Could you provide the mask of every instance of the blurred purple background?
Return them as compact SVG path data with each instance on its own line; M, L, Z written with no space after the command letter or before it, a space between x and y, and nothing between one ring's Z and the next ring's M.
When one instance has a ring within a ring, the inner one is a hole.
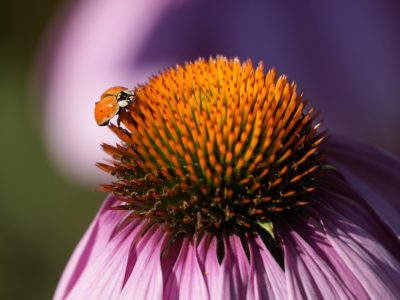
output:
M106 178L92 166L104 157L98 145L102 142L113 142L113 137L108 131L97 127L92 116L93 105L103 90L113 85L126 85L130 87L145 81L148 76L166 67L202 56L207 57L218 54L244 59L251 58L256 65L261 59L269 67L275 66L279 73L284 73L297 82L299 87L320 111L325 126L332 132L338 132L379 145L394 152L400 153L400 128L397 116L400 112L400 5L396 2L330 2L310 1L306 3L293 1L164 1L160 0L140 1L107 1L85 0L76 4L47 39L46 55L40 60L46 74L42 80L46 97L45 111L47 140L53 156L58 165L74 178L82 182L95 183Z

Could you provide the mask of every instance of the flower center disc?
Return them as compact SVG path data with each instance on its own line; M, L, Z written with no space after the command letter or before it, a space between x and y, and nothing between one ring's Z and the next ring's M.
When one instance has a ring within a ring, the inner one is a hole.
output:
M223 57L203 59L167 70L151 78L148 83L135 88L137 100L120 112L118 123L122 126L108 125L121 140L121 144L115 146L103 145L104 150L114 158L112 165L98 163L99 167L115 176L118 180L111 184L103 185L104 189L118 195L123 204L117 208L130 210L132 215L150 218L156 222L164 222L173 229L211 232L226 228L250 228L260 223L269 222L282 212L306 204L305 195L313 190L320 165L320 152L317 147L323 140L323 134L316 133L320 123L315 123L316 115L313 108L305 110L306 104L301 95L297 95L295 83L290 83L284 75L277 79L274 68L265 75L261 62L255 70L249 60L242 64L238 59L229 60Z

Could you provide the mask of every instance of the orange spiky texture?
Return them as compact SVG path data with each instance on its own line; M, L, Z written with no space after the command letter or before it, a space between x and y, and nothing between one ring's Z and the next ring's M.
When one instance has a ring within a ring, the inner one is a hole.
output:
M318 133L314 108L306 109L302 94L297 93L295 83L291 82L284 75L277 78L276 71L272 68L265 76L262 62L254 69L250 60L242 64L238 59L219 57L176 66L150 78L149 82L135 89L136 101L120 112L117 126L110 123L109 128L122 140L121 144L115 146L103 145L103 149L114 158L111 165L99 163L99 168L116 176L117 182L103 186L103 190L115 192L125 204L118 208L131 210L133 215L148 217L157 222L164 222L174 229L188 229L198 231L214 231L227 226L249 228L260 222L268 222L281 213L307 203L307 196L315 187L315 180L321 165L319 146L324 138L323 133Z

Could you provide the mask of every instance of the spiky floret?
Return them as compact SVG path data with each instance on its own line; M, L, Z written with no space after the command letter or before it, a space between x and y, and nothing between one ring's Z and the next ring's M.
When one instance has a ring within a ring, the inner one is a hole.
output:
M313 108L306 110L306 103L296 90L296 84L289 82L285 75L278 78L273 68L265 76L262 62L254 69L250 60L242 64L237 58L229 60L223 57L202 59L166 70L135 89L137 100L119 113L118 126L110 124L110 128L123 142L114 146L104 144L103 149L114 158L111 164L98 163L99 167L117 178L116 182L102 186L107 191L111 191L120 197L124 204L117 208L132 210L132 216L150 217L155 222L163 222L175 230L215 231L221 228L250 228L269 221L284 211L306 204L307 194L315 188L315 181L321 165L319 146L324 138L322 133L316 133L320 123L314 123L317 116Z

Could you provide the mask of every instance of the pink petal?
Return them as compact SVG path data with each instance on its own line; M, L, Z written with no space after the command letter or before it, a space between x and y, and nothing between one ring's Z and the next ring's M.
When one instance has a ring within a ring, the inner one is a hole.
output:
M197 300L209 299L209 295L204 273L202 271L197 257L196 248L193 240L188 237L185 237L182 244L178 257L167 279L164 292L163 299L168 300L183 299L190 299Z
M133 243L139 238L141 233L145 227L147 222L143 222L135 226L137 222L132 222L110 241L107 244L103 251L86 266L76 284L68 295L67 299L112 299L118 297L122 289L124 279L128 261L129 254Z
M64 270L55 292L54 299L64 299L79 279L86 266L91 264L96 257L104 250L115 227L115 226L126 213L124 212L117 212L108 210L111 206L115 205L116 201L114 197L110 196L104 202L92 223L74 251L65 269Z
M243 299L246 297L248 281L249 279L250 263L241 243L240 238L234 234L224 237L224 256L221 267L222 276L220 276L222 291L221 299Z
M336 273L326 260L332 250L325 253L316 247L313 241L318 238L322 238L321 243L326 243L326 237L314 235L316 229L309 226L309 230L307 230L307 224L298 222L298 226L288 227L283 224L279 225L279 233L282 237L284 249L285 269L288 293L288 299L344 299L351 298L352 294L342 278L343 274Z
M155 300L163 298L163 277L160 258L164 243L165 237L165 227L157 228L154 225L139 242L136 247L132 247L131 252L135 252L133 255L137 258L132 271L129 276L118 299L132 299Z
M361 219L362 209L348 211L346 212L344 207L336 205L333 207L325 203L321 202L317 207L319 215L321 214L326 236L332 246L350 270L359 281L372 299L395 299L400 293L400 261L393 256L379 241L376 237L376 232L380 229L375 226L365 226L364 221L369 219L366 213L364 219ZM398 241L393 241L395 255L399 258L399 246ZM345 199L336 199L345 204ZM369 221L374 222L374 220Z
M205 276L206 283L209 291L210 299L220 299L222 296L222 292L221 283L219 279L222 275L222 270L217 257L217 238L210 235L205 235L202 239L197 249L199 262L202 267L203 273Z
M285 275L283 271L269 251L259 236L254 237L256 238L250 238L249 242L251 265L250 269L247 293L246 299L262 300L263 299L287 299Z
M327 189L324 188L319 190L319 192L313 195L315 202L313 206L316 211L319 211L315 218L321 218L321 209L326 210L326 209L335 211L339 214L340 218L345 218L363 229L379 244L380 244L396 258L400 261L399 240L393 232L381 219L366 203L359 195L354 192L347 182L340 178L331 176L329 179L334 186ZM329 218L332 214L328 214Z
M342 137L332 137L327 141L326 150L328 158L338 169L343 176L349 181L355 190L376 211L384 222L400 237L400 203L399 199L400 191L400 160L397 158L370 145L359 142L350 141Z
M393 299L400 294L400 279L399 244L396 238L368 207L362 205L362 201L353 200L344 195L350 191L348 195L354 196L350 188L346 190L340 185L337 189L344 194L335 193L332 187L319 189L312 197L307 219L297 215L292 215L288 218L279 222L276 227L284 245L285 265L285 272L287 276L289 298L354 298Z

